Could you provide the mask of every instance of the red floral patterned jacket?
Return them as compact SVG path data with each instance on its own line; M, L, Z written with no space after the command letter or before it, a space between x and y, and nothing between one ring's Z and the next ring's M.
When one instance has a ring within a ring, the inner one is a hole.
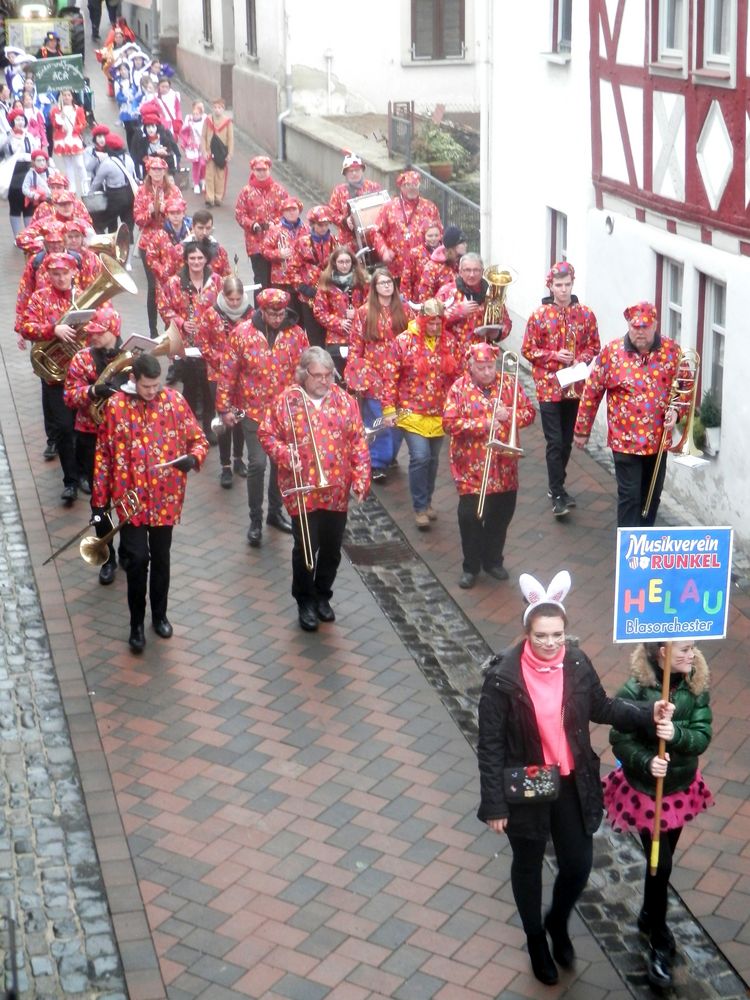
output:
M134 219L140 230L140 234L137 244L146 261L148 252L158 233L162 231L163 224L166 220L163 206L170 197L180 195L179 189L170 181L166 180L161 188L153 189L147 181L140 186L135 196L133 208Z
M338 228L339 232L337 244L354 252L359 249L354 231L348 227L347 220L349 216L348 201L353 197L348 184L344 182L333 188L328 202L332 221ZM382 186L373 180L365 178L354 197L359 197L381 190Z
M239 324L250 319L253 308L252 304L238 321L230 319L215 302L212 307L204 310L201 315L198 330L195 337L196 346L199 348L207 366L207 376L210 381L218 382L226 353L229 349L229 345L231 334Z
M351 334L356 322L356 316L352 319L348 330L345 325L347 309L351 306L357 311L366 300L368 288L352 287L351 300L348 294L334 284L330 284L327 288L318 288L313 305L313 315L325 330L325 344L350 344Z
M270 280L272 285L294 286L297 280L295 265L295 255L296 243L310 232L304 222L294 227L283 226L280 222L270 226L263 239L260 252L271 263ZM285 244L292 250L292 256L282 259L281 251Z
M376 250L382 259L384 251L390 249L394 254L394 260L387 266L395 278L401 277L403 266L410 249L422 242L424 230L432 224L441 225L438 209L434 203L420 196L412 202L398 195L383 206L377 217L374 241Z
M36 209L28 226L16 237L16 245L26 253L32 255L44 248L41 227L42 223L51 217L65 223L74 219L85 224L90 233L94 232L93 224L89 213L81 201L77 199L72 216L64 218L55 211L55 206L49 202L43 202Z
M393 343L396 337L403 330L394 330L392 314L389 308L380 311L378 315L378 339L373 341L365 339L364 333L368 306L366 302L358 309L350 336L346 375L348 385L353 391L361 392L366 396L382 402L389 366L393 366L394 348ZM411 310L404 306L407 324L413 317Z
M306 233L295 242L292 264L293 284L301 301L311 305L315 296L314 292L310 295L310 289L317 290L320 275L327 262L329 255L338 244L331 233L323 240L319 241L313 239L312 233Z
M365 495L370 487L370 459L359 409L355 399L336 386L331 386L320 407L308 402L309 423L306 416L298 387L288 388L273 401L258 432L258 438L263 448L278 467L279 488L283 492L293 487L294 479L290 464L291 426L286 404L288 400L292 412L302 466L301 475L303 484L313 484L318 481L310 434L314 436L323 471L330 485L325 489L312 491L303 495L306 511L324 510L347 511L350 491ZM297 496L284 497L285 506L290 515L298 514Z
M561 349L573 349L576 362L590 363L600 350L600 344L597 321L593 311L578 302L562 308L551 303L544 305L533 313L528 321L522 345L522 354L531 364L538 402L557 402L567 398L578 398L583 386L583 382L562 389L555 373L568 365L552 356Z
M42 251L29 259L25 267L18 288L16 303L16 316L15 331L20 332L23 316L34 292L50 286L48 271L48 255ZM91 273L90 269L83 266L84 259L80 252L75 251L81 261L81 268L74 272L74 280L73 284L76 294L90 285L96 275ZM92 254L98 263L99 273L101 269L101 263L96 255Z
M458 375L460 366L455 340L445 328L432 349L414 323L409 324L406 331L398 335L392 343L391 359L383 373L384 377L383 408L407 409L419 416L441 416L448 390Z
M411 247L403 262L399 290L404 299L408 302L419 302L418 293L419 285L423 271L429 260L432 251L423 242Z
M31 297L20 323L19 330L24 339L31 341L45 341L54 337L54 328L59 322L62 316L72 308L72 289L62 293L50 285L34 292Z
M462 290L462 279L458 279L441 287L438 292L436 297L445 304L445 320L446 324L453 334L458 344L458 350L463 364L467 350L476 339L475 330L484 324L484 303L473 313L462 317L459 306L470 298ZM512 329L512 321L505 306L503 307L500 335L493 342L498 343L508 337Z
M204 271L204 284L199 292L189 279L185 270L171 277L163 284L157 284L156 289L157 310L167 328L172 321L182 333L186 321L192 319L199 325L203 312L213 306L222 287L222 279L207 267ZM193 346L193 338L187 336L183 338L188 346Z
M281 205L289 196L285 188L275 180L270 179L268 184L258 185L250 181L240 192L235 208L235 218L244 231L245 235L246 251L248 255L261 253L261 245L269 226L277 223L281 216ZM256 222L261 227L257 233L252 231Z
M133 525L167 526L179 523L184 499L187 474L172 467L157 470L155 466L187 454L195 456L200 467L206 457L209 446L206 438L190 408L180 393L170 388L162 388L153 400L146 401L133 393L120 391L107 402L97 443L91 503L93 507L103 507L121 500L127 491L134 490L144 509L131 520Z
M440 289L447 284L454 283L458 273L458 260L452 261L446 260L444 247L439 246L432 254L422 270L416 289L417 297L415 301L423 302L436 296Z
M76 411L75 422L75 430L84 433L96 434L99 428L91 416L92 399L88 391L97 380L107 363L104 350L95 352L92 348L85 348L75 354L67 370L63 394L65 405ZM97 364L96 353L101 361L101 368ZM118 353L115 349L110 360Z
M459 494L478 494L481 488L489 434L487 423L491 418L500 383L499 373L487 396L475 383L469 374L460 377L450 388L443 413L443 425L445 432L451 436L450 447L451 472ZM487 491L491 494L518 490L518 460L504 456L499 450L493 449ZM529 426L535 419L536 411L519 382L516 418L517 428ZM514 380L506 374L502 380L501 403L511 411L513 406ZM510 428L510 419L496 423L494 435L496 439L507 441Z

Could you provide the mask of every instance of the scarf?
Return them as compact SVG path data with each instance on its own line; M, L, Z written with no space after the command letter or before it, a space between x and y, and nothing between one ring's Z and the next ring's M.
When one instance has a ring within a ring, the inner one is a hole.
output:
M273 182L271 175L261 181L253 174L251 174L249 182L250 185L255 188L262 191L267 191L271 186Z
M349 291L353 288L354 278L354 273L350 272L349 274L343 275L336 273L332 274L331 279L332 283L343 291Z
M532 650L530 641L526 639L521 652L521 667L523 680L530 696L536 719L545 764L560 764L560 773L564 776L570 774L574 767L574 760L564 731L562 713L564 676L562 670L555 668L562 667L566 647L562 645L554 661L541 661Z
M483 277L479 289L472 289L468 287L460 276L456 278L456 284L457 290L461 292L466 299L483 304L489 287L488 282Z
M522 664L540 673L548 673L555 669L562 668L566 649L564 643L560 646L557 654L553 660L541 659L534 653L531 642L527 638L522 651Z
M235 308L228 305L223 292L220 292L217 297L216 304L216 308L228 319L234 323L239 322L250 307L249 297L246 292L243 292L243 297L239 306Z
M293 223L282 217L280 221L281 226L285 228L295 235L296 235L302 224L301 220L299 218Z
M355 184L353 184L347 181L347 185L349 193L349 198L351 199L359 196L364 185L364 177L360 181Z

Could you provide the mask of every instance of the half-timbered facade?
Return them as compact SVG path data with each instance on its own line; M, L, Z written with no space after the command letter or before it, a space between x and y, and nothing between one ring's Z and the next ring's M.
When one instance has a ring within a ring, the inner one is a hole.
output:
M748 0L596 0L573 4L571 0L547 0L547 21L531 14L512 30L497 25L490 42L495 68L489 93L494 120L502 106L503 127L491 129L487 181L493 188L493 219L490 257L519 271L510 294L510 308L521 315L518 332L543 293L542 277L552 258L568 257L577 267L576 293L597 312L603 343L624 333L623 307L639 299L655 300L659 308L662 331L702 355L700 394L709 388L722 404L721 449L701 469L691 471L672 463L667 489L684 508L686 522L733 523L742 541L750 543L750 472L746 471L744 433L750 404L744 373L750 368L750 339L744 333L750 309L750 107ZM496 191L511 193L499 205ZM508 135L520 136L509 149Z

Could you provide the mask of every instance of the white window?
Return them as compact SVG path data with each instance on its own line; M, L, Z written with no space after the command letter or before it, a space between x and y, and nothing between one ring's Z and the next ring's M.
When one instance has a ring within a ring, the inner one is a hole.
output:
M721 82L725 85L734 86L736 73L737 51L737 0L701 0L698 7L697 28L699 33L696 40L696 64L695 77L697 81L710 83Z
M658 47L658 62L684 65L687 39L687 0L658 0L658 23L657 27Z
M413 60L436 60L463 59L465 55L465 0L411 0L411 51Z
M680 343L681 337L683 302L683 265L668 258L663 258L662 285L662 316L660 328L663 335Z
M548 262L550 267L557 262L567 260L567 216L563 213L548 207L548 245L549 249Z
M572 0L552 0L553 5L552 16L552 50L557 53L566 54L571 53L572 33Z
M726 284L711 278L706 278L706 309L704 333L703 390L710 388L718 405L721 406L724 366L724 351L726 332Z

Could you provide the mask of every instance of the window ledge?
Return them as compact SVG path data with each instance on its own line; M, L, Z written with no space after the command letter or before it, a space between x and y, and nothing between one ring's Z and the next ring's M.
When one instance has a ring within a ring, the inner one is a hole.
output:
M571 60L571 53L561 52L541 52L540 55L550 63L561 65L567 65Z
M733 85L733 74L727 69L722 69L707 67L702 67L693 71L692 76L692 81L697 84L709 84L729 86Z
M401 64L403 68L451 67L473 65L474 60L467 57L447 59L414 59L408 57L402 59Z
M657 62L651 62L648 67L651 74L660 76L676 78L686 78L686 69L684 64Z

